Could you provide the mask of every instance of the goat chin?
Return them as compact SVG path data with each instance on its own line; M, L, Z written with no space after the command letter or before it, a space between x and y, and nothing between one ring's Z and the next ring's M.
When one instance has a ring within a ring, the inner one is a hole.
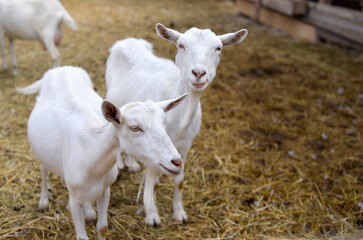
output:
M191 118L193 116L194 116L197 110L198 102L201 96L202 91L191 91L191 92L189 95L189 99L187 107L183 115L183 117L180 123L180 128L183 129L190 124Z

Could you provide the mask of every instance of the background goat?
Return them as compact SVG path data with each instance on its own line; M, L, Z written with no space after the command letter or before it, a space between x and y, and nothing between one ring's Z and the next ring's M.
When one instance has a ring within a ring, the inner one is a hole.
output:
M106 72L107 98L121 105L131 101L150 99L157 101L174 97L186 92L188 93L188 101L184 101L180 107L168 115L166 119L166 127L168 134L181 155L184 163L193 140L199 132L201 124L201 105L199 100L204 89L213 81L220 58L220 54L224 46L239 43L247 36L247 29L218 36L209 29L192 28L183 33L167 28L161 24L156 24L156 30L159 36L174 43L178 49L175 61L157 57L152 52L152 45L144 40L131 38L116 42L110 50L110 55L107 61ZM181 171L174 179L173 219L177 221L187 221L187 216L183 207L181 190L185 172ZM147 223L151 225L160 224L160 220L156 208L151 211L145 208ZM158 172L146 177L144 197L145 203L145 192L152 191L154 185L146 181L158 181ZM179 121L182 115L182 122Z
M164 128L165 112L178 105L185 97L184 95L176 99L163 101L156 103L152 101L129 103L120 108L108 101L102 101L101 97L94 91L92 83L87 73L82 68L66 67L52 69L45 73L42 79L25 88L18 89L19 92L26 94L34 93L40 90L36 103L28 122L28 134L29 142L37 158L41 162L42 186L39 203L39 208L44 209L49 207L47 181L47 171L51 170L64 178L69 192L69 204L78 239L88 239L85 229L85 218L89 220L95 219L95 214L90 204L93 200L97 200L98 217L97 228L99 239L105 239L107 232L107 211L110 195L110 186L117 178L116 153L122 152L134 157L153 169L157 169L165 174L174 175L179 173L182 168L182 159L173 145Z
M3 70L7 70L7 66L5 46L4 36L7 35L9 37L10 45L10 50L12 61L12 71L15 76L18 73L17 64L14 51L14 39L37 40L42 42L44 49L48 50L52 58L52 67L56 67L60 66L60 55L56 47L56 45L60 44L62 36L61 24L64 23L74 30L78 29L75 21L58 0L0 0L0 42L3 64Z

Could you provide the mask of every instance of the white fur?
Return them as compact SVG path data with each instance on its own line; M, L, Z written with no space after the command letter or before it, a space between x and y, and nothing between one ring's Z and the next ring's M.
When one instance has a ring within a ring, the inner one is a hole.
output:
M35 40L40 41L49 52L52 58L52 66L56 67L60 66L60 55L56 47L57 44L59 44L62 37L61 24L64 23L74 30L78 29L75 21L58 0L0 0L0 45L2 53L3 66L3 70L7 70L7 64L6 57L4 36L8 35L10 42L10 51L12 59L12 71L15 76L17 73L17 64L14 52L14 39Z
M88 239L85 230L84 220L91 220L95 218L95 214L90 205L92 201L97 200L98 217L97 228L99 235L99 239L105 239L104 233L107 228L107 211L110 194L110 184L116 180L118 171L116 164L116 153L121 152L138 159L150 168L157 169L167 174L178 173L182 170L182 160L167 134L163 123L165 119L165 112L171 109L184 99L185 95L177 99L162 101L156 103L152 101L129 103L120 108L108 101L103 101L99 95L94 91L92 83L88 75L82 68L69 67L55 68L45 73L42 79L25 88L17 88L20 93L29 94L40 91L37 101L28 121L28 136L31 147L41 164L42 184L39 207L43 209L48 207L47 171L51 170L64 178L69 192L69 204L78 239Z
M199 132L201 124L201 105L199 100L202 92L213 80L216 74L216 69L220 59L219 55L223 46L234 44L242 41L247 34L247 30L243 29L239 31L218 36L209 29L204 30L193 28L183 33L165 27L161 24L156 24L156 30L161 37L174 43L179 48L175 61L157 57L152 53L152 45L147 41L140 39L129 38L115 43L110 50L110 55L107 61L106 74L107 94L106 98L111 100L121 105L131 101L138 101L148 99L158 101L179 95L183 93L189 93L188 100L183 102L182 106L169 113L166 119L166 126L167 132L181 156L184 163L193 140ZM144 195L144 204L146 215L146 223L152 225L161 223L156 208L148 210L145 205L152 205L148 202L155 202L153 195L153 181L157 181L158 172L151 174L151 170L147 170ZM184 176L183 171L174 178L173 218L177 221L186 221L187 217L182 204L182 193L178 186L182 183Z

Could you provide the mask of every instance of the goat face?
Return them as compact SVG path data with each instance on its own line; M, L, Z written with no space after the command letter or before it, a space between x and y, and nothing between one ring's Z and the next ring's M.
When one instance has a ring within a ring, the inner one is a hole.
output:
M180 36L177 42L178 52L176 56L176 65L181 69L182 79L187 79L187 84L195 90L199 91L204 90L207 86L214 78L216 74L216 69L220 59L220 54L223 46L221 42L213 32L209 30L201 30L196 28L192 28Z
M156 24L156 29L159 35L160 36L176 44L178 51L175 61L181 72L183 78L191 89L198 91L204 90L213 80L216 74L216 70L220 60L220 56L223 46L237 43L242 41L247 36L247 30L244 29L237 32L217 36L215 33L208 29L191 28L183 34L171 29L167 28L161 24Z
M176 175L180 173L183 168L183 164L180 156L166 132L165 127L165 113L176 106L184 99L186 94L176 99L159 102L148 101L144 102L135 102L127 104L120 108L107 101L102 104L102 109L105 119L113 123L117 130L117 134L120 144L121 149L128 155L133 157L148 167L159 170L163 173L169 175Z

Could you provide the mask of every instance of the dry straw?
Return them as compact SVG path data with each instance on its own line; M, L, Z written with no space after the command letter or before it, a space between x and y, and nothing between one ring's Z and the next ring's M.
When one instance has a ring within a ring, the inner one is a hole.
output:
M66 28L60 50L63 64L81 66L89 72L99 94L105 96L104 71L109 48L116 40L131 36L144 38L154 43L156 55L173 58L176 48L170 43L158 38L153 26L157 21L182 32L193 26L212 29L219 34L247 28L250 32L244 43L224 48L215 80L202 96L203 120L201 132L194 142L187 159L184 189L184 203L189 219L189 224L171 222L172 180L162 176L158 194L158 208L164 226L156 228L144 226L142 216L136 214L135 200L141 175L120 171L118 180L113 184L108 216L110 232L109 239L354 239L362 238L363 210L363 170L362 133L363 85L362 54L346 51L333 46L296 41L276 31L253 24L237 14L232 1L133 1L65 0L61 1L80 25L80 31L76 33ZM24 86L40 78L50 65L50 57L35 42L19 42L16 49L21 74L14 78L9 71L0 73L0 239L73 239L75 234L70 214L67 208L68 194L63 181L53 173L50 177L50 209L44 212L37 209L40 187L39 164L31 153L26 136L26 124L36 96L24 96L15 92L14 83ZM87 230L92 240L97 238L95 225L87 224Z

